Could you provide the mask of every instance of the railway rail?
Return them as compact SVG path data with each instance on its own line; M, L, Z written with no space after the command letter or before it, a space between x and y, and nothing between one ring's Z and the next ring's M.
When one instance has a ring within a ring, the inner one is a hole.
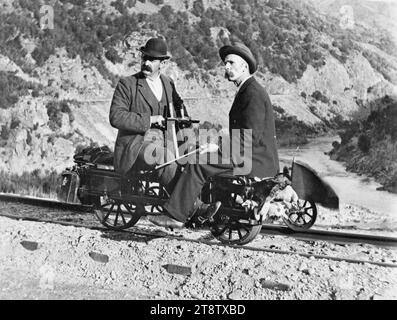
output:
M359 243L362 244L368 244L380 247L397 248L397 238L380 236L317 230L312 230L297 232L291 230L285 227L272 225L263 225L261 232L262 234L292 237L296 239L308 241L324 241L345 244ZM56 200L31 197L6 194L0 194L0 201L21 203L35 206L52 208L88 213L92 211L93 207L84 205L63 203ZM391 268L397 268L397 263L390 263L351 259L342 257L315 254L264 248L258 248L250 246L232 246L230 247L255 251L271 253L296 255L309 258L333 260L334 261L344 261L349 263L362 264L368 264ZM85 228L95 230L110 232L109 230L101 226L94 226L87 224L51 219L43 219L38 217L30 216L4 214L0 213L0 216L6 217L12 219L48 223ZM223 244L202 240L195 240L183 238L173 235L152 233L139 230L116 231L126 233L154 238L160 237L217 246L228 246Z
M51 208L55 208L63 210L67 210L84 212L88 212L92 211L92 206L83 205L79 204L73 204L61 202L57 200L51 199L42 198L27 196L23 196L19 195L11 194L0 193L0 201L9 202L14 202L26 204Z

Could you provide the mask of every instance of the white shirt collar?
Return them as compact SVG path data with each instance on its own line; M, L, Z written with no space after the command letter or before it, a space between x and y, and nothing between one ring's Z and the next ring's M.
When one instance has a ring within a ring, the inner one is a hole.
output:
M160 81L160 73L157 77L152 79L153 78L149 78L147 77L145 78L148 82L155 83Z
M240 84L237 88L236 95L236 97L242 87L244 83L252 77L252 75L251 75L248 77L240 83Z
M163 89L162 82L160 76L159 76L153 79L146 78L147 83L149 87L150 88L157 99L160 102L163 94Z
M238 87L238 90L236 91L239 91L245 82L251 78L252 77L250 74L250 76L246 78L246 79L242 81Z

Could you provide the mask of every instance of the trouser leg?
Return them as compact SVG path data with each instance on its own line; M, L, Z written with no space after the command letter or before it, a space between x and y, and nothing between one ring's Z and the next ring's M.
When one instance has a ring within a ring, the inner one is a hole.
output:
M169 153L166 159L164 156L165 148L162 149L156 146L156 152L160 153L153 157L148 157L153 149L153 144L145 141L139 153L135 164L134 165L134 169L141 170L153 170L156 166L164 163L165 159L170 160L174 157ZM172 192L178 179L177 173L178 171L178 165L175 163L171 163L171 164L155 172L159 180L170 194Z
M164 207L168 212L172 216L179 221L184 222L195 212L195 203L205 183L209 177L224 173L225 174L233 174L233 169L232 165L212 165L188 164L185 168L180 177L169 200Z

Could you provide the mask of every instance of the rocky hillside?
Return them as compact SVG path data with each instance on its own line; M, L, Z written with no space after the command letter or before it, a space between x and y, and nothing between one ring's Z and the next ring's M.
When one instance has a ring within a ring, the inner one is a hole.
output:
M363 24L357 24L352 30L341 27L337 17L327 17L321 10L303 2L267 0L184 0L115 0L59 0L51 1L54 14L54 29L49 29L41 24L44 14L40 11L47 2L22 0L0 0L0 151L1 155L0 170L11 173L46 169L59 171L72 164L72 156L76 147L95 143L113 146L116 132L108 123L108 110L117 78L136 72L139 60L138 49L149 37L160 35L167 39L173 58L164 72L172 76L193 117L225 127L235 88L223 78L223 72L217 52L219 47L231 40L238 39L246 43L257 56L260 66L257 76L270 93L276 114L279 138L287 131L297 136L322 132L336 126L339 120L370 112L366 109L370 102L384 97L397 95L397 61L395 45L385 34Z
M318 9L322 13L340 18L344 16L349 19L348 16L355 23L364 24L371 28L381 29L385 33L386 33L395 41L397 41L397 2L394 0L375 1L367 0L327 0L323 1L311 0L305 0Z

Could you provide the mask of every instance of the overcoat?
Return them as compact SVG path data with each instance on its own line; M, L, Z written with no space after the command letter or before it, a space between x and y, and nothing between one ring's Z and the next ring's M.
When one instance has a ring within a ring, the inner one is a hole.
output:
M252 129L252 172L247 176L263 178L275 176L279 171L279 160L277 151L275 125L273 110L269 97L266 91L257 81L253 76L242 85L235 98L229 114L229 127L230 131L234 129ZM241 142L240 150L243 150L242 141ZM232 155L236 156L236 152L232 151Z
M164 75L160 76L162 81L167 103L167 106L160 106L160 110L158 110L159 103L150 88L141 72L131 76L120 79L116 87L111 104L109 116L110 124L114 127L118 129L118 133L115 145L114 154L114 165L116 172L125 175L131 170L143 145L145 135L150 128L150 117L153 115L163 115L165 118L169 112L169 106L172 101L177 113L180 108L184 108L186 116L187 113L182 100L176 90L173 81L168 77Z
M263 178L270 177L274 177L279 171L279 160L276 146L275 129L273 110L269 97L264 88L252 77L242 84L236 96L229 114L229 127L231 132L235 128L239 138L242 129L247 129L252 131L252 138L248 142L237 139L237 148L233 148L236 144L235 139L236 135L230 132L226 143L222 143L221 147L228 145L231 141L230 150L227 152L222 148L221 152L222 158L217 160L231 160L227 158L231 156L232 164L228 163L216 164L195 164L187 165L183 173L180 177L173 191L169 200L164 206L168 213L178 221L185 222L195 211L195 202L208 178L208 177L220 175L227 176L243 176ZM244 149L245 142L252 147L252 155L247 156L247 154L240 155L240 151ZM244 162L251 161L251 167ZM241 163L245 164L242 166L237 166ZM243 135L245 139L247 135Z

